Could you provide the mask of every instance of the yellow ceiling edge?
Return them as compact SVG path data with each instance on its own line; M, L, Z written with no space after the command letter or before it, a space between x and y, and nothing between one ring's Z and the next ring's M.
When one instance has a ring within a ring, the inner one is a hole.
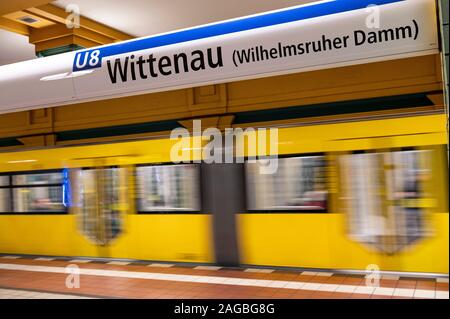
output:
M85 47L89 47L118 42L125 40L132 39L133 37L125 33L92 20L81 16L79 20L80 24L79 28L70 28L66 27L66 19L70 14L63 9L49 3L47 2L39 2L37 7L20 8L18 10L0 17L0 29L2 29L29 37L29 42L36 45L36 52L54 48L59 45L76 44ZM41 24L30 24L16 20L24 15L28 15L41 21Z
M11 20L3 17L0 17L0 29L2 29L19 34L27 36L29 35L29 28L27 25L17 22Z
M84 27L68 29L65 25L58 24L57 25L45 28L39 29L30 29L29 42L34 44L55 39L72 35L85 38L86 39L97 43L97 45L106 44L114 42L114 39L108 37L90 30L84 28Z
M115 40L111 38L104 35L85 28L84 27L80 27L80 28L73 29L74 35L80 37L84 38L91 41L97 42L101 44L106 44L115 42L113 41Z
M91 47L98 46L102 44L91 40L76 36L77 35L70 35L64 36L49 40L35 43L35 48L36 52L38 52L55 48L65 46L72 44L76 44L86 48Z
M58 24L46 28L40 29L32 29L30 30L29 41L30 43L34 43L51 40L57 38L58 38L66 36L74 34L73 33L72 29L69 29L64 25L58 23Z
M85 17L80 16L80 26L86 29L91 30L108 37L114 40L120 40L118 41L128 40L134 38L134 37L125 33ZM46 4L41 6L30 8L24 11L34 14L43 18L51 20L62 24L66 24L66 18L70 15L65 10L61 8L51 4Z

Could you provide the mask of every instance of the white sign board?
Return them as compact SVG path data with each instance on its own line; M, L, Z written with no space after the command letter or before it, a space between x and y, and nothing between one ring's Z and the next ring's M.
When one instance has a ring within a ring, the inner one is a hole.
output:
M176 89L188 87L328 68L437 53L438 48L435 0L335 0L315 2L309 4L193 28L79 51L0 67L0 112L10 112L25 109L57 105Z

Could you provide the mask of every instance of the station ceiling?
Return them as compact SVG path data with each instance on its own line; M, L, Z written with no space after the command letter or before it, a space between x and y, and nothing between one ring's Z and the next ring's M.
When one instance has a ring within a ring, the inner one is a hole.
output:
M68 39L69 35L64 33L63 27L64 19L69 13L64 12L68 5L77 5L82 18L81 23L82 29L76 34L70 34L71 39L77 38L83 46L92 46L125 40L130 38L146 36L204 24L307 3L316 1L310 0L190 0L126 0L60 0L56 1L34 0L20 0L16 1L0 1L0 65L8 64L36 58L36 52L57 45L64 39ZM23 21L26 16L38 21L30 23Z

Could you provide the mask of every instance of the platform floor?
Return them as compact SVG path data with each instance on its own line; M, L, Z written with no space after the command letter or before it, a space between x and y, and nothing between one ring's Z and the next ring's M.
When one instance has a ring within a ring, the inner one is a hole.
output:
M348 299L375 298L379 299L406 298L449 299L448 278L421 278L390 276L382 276L378 287L367 286L363 275L346 275L327 272L317 272L305 271L301 272L255 268L235 269L206 266L188 266L163 263L151 263L147 264L119 261L94 261L86 259L65 260L39 257L33 258L22 258L18 256L0 256L0 298L6 299L13 298L65 299L82 298L113 298L216 299L249 299L253 298L264 299Z

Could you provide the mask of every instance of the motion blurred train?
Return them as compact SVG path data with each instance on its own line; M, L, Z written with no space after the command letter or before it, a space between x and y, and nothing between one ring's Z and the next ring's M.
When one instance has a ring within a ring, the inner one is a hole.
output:
M377 268L386 271L448 274L449 240L447 115L444 110L443 84L435 0L368 0L352 1L336 0L304 3L299 6L101 46L0 67L0 112L9 113L0 119L3 149L0 153L0 253L116 258L232 266L244 265L361 271ZM169 138L167 132L177 127L192 128L187 122L202 117L215 128L278 128L275 149L260 150L261 139L247 138L242 153L231 163L207 163L201 150L207 148L207 139L198 145L197 136L189 137L182 163L175 162L170 155L178 140ZM384 28L404 32L387 42L342 46L339 37L361 30L368 33L367 6L378 4ZM295 52L295 44L322 38L333 39L334 48L308 55ZM236 63L235 52L260 52L251 48L257 48L271 60L259 57L243 64ZM265 161L252 161L254 156L278 160L274 174L263 174ZM145 57L152 68L156 56L161 77L141 73ZM21 144L20 140L41 139L40 143ZM121 74L128 62L132 67L128 76ZM186 59L195 52L197 63ZM286 51L278 57L277 47ZM27 149L37 145L42 149Z
M236 242L235 246L226 246L238 256L237 264L258 266L363 270L375 263L381 270L440 273L448 273L448 173L446 117L443 113L395 118L386 118L340 123L278 127L278 154L278 169L275 174L261 174L258 162L223 164L236 168L237 175L227 181L208 175L215 171L205 169L209 164L194 162L199 153L192 148L185 163L175 164L170 161L170 152L177 140L161 138L92 145L63 147L41 150L6 152L0 154L0 251L7 253L46 255L104 257L162 261L223 264L216 251L227 242ZM215 213L208 202L212 186L226 182L234 192L221 194L218 199L226 204L242 197L245 205L231 214L234 224L214 225ZM231 226L233 231L221 233L235 238L214 235ZM246 159L250 154L250 141L246 146Z

